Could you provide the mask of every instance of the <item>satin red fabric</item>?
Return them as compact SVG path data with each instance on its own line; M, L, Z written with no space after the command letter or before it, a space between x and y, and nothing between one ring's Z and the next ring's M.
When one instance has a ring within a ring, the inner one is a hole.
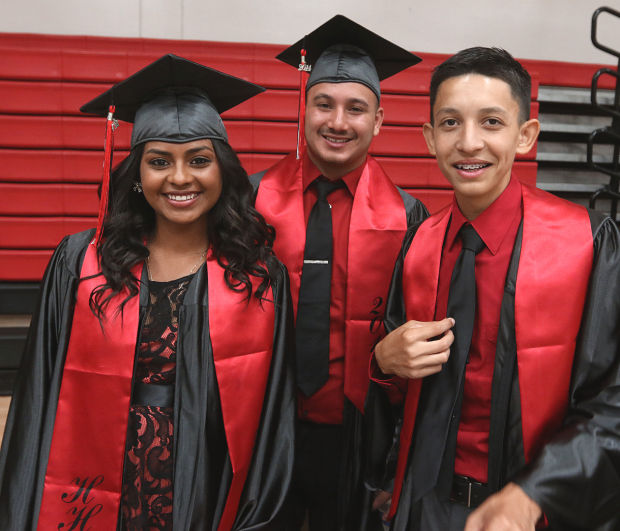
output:
M231 529L235 519L240 498L250 465L255 440L259 424L272 356L275 316L272 290L268 290L264 295L263 305L253 295L248 302L245 294L232 291L225 283L224 270L210 255L207 259L209 308L209 324L211 341L226 436L233 472L233 477L222 516L217 529L223 531ZM250 277L256 289L255 277Z
M345 394L359 410L363 411L368 385L368 364L373 346L382 333L382 327L372 324L380 322L385 308L385 300L377 300L377 294L387 294L394 264L407 228L407 219L404 205L399 193L377 162L369 156L365 162L354 198L349 232L346 315L345 320ZM274 247L276 254L289 270L293 307L296 315L306 233L303 203L303 160L295 160L295 154L290 154L265 173L259 187L255 206L276 230L277 235Z
M125 442L138 327L139 305L138 297L131 298L126 304L122 314L117 314L118 305L127 295L123 292L113 299L108 306L103 329L88 305L92 289L102 284L102 277L88 278L100 272L95 244L91 242L87 248L82 267L70 339L65 362L37 529L85 528L115 529L117 525L125 450ZM141 264L132 271L139 279L142 268Z
M128 415L139 321L139 297L133 297L126 304L122 314L116 315L114 310L125 297L123 293L114 298L107 310L105 328L101 328L88 303L91 291L102 282L102 277L87 278L100 272L95 246L91 243L85 254L62 381L38 524L38 529L61 528L79 528L116 529L118 519ZM232 528L252 456L253 448L259 424L272 355L275 314L271 289L267 292L262 306L253 296L248 303L245 293L233 292L225 283L224 270L209 253L207 261L209 310L209 328L224 424L233 472L233 477L218 529L224 531ZM141 277L142 263L132 271L137 278Z
M515 297L515 320L525 460L529 462L548 438L559 428L566 410L573 358L592 266L593 254L593 239L589 216L585 208L560 200L541 191L524 185L523 190L524 219L523 224L523 239Z
M593 259L593 241L589 217L585 208L556 198L535 188L523 185L523 235L515 297L515 325L525 459L528 463L560 424L566 411L572 364ZM434 317L442 247L451 212L449 207L425 220L415 235L403 264L403 289L407 320L429 321ZM397 509L411 443L421 386L421 380L409 380L392 502L388 518L392 518Z

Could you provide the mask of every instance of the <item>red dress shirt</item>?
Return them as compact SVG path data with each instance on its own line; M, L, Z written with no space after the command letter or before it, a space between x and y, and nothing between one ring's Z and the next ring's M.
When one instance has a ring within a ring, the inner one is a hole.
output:
M473 478L485 484L488 476L488 442L490 421L491 391L500 314L506 276L517 232L522 216L522 195L520 183L514 177L500 196L471 223L487 247L476 256L475 265L477 294L476 311L469 361L466 367L463 404L458 434L455 465L455 473ZM462 246L458 233L460 229L467 221L454 201L453 212L442 253L435 318L439 320L445 318L452 272Z
M325 385L309 398L300 393L298 397L298 415L301 419L319 423L342 424L344 403L345 319L349 229L354 196L364 166L363 164L342 178L346 186L335 190L327 198L331 206L333 243L332 272L330 302L330 351L329 378ZM311 211L317 199L315 187L309 185L320 175L320 171L307 157L304 162L303 175L303 196L305 220L306 226Z

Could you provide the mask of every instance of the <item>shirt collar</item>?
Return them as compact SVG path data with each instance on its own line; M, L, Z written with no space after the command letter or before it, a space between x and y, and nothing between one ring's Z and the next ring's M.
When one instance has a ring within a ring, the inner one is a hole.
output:
M305 192L312 182L321 175L320 171L314 164L306 154L303 163L303 172L302 177L303 191ZM341 178L341 179L345 184L352 196L354 196L363 170L366 164L366 159L365 162Z
M455 241L460 228L465 224L469 222L474 228L492 254L496 254L513 221L515 216L521 217L521 209L522 191L519 181L515 178L511 178L508 185L496 200L471 222L467 220L460 210L455 198L453 198L452 215L446 239L447 250L451 248Z

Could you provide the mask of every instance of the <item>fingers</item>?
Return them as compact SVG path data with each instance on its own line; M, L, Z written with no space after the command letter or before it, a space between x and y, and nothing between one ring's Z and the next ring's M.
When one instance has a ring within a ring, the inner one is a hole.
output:
M451 331L447 331L446 337L431 341L417 341L401 346L400 354L391 358L393 373L405 378L422 378L438 372L442 370L444 364L448 361L450 354L450 345L453 341L453 335Z
M448 360L450 352L448 349L441 352L432 354L421 354L414 357L407 358L400 368L399 376L411 379L423 378L439 372L443 369L443 366Z
M469 516L464 531L496 531L500 530L529 531L535 529L536 523L542 513L540 506L530 498L520 487L513 483L509 483L506 487L486 500L474 511Z
M454 323L454 319L448 318L441 321L425 322L409 321L389 334L375 347L375 358L382 371L386 374L392 374L406 378L421 378L439 372L448 359L450 347L454 340L454 335L450 329Z
M431 335L429 338L429 332L425 329L422 333L420 329L408 329L403 332L404 346L405 350L409 350L410 354L423 355L428 355L437 354L449 350L454 340L454 333L449 329L440 335Z
M389 504L391 500L391 493L386 491L378 491L374 499L372 506L372 510L379 510L382 512L387 512L389 509Z
M466 522L466 524L464 528L464 531L481 531L484 529L483 528L479 522L471 517L469 517Z
M440 321L421 322L413 320L407 322L401 326L401 329L408 330L415 330L419 335L419 339L427 340L437 336L440 336L453 327L455 322L453 318L446 318Z
M439 372L444 364L448 361L450 353L449 349L445 350L437 353L425 354L418 356L415 367L420 370L424 370L433 368L437 368L435 372Z

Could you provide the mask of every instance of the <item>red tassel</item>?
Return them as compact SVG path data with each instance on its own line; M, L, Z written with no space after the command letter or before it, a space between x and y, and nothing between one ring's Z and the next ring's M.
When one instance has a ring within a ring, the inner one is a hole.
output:
M302 158L305 151L305 117L306 95L306 86L311 66L306 64L306 49L301 49L301 61L299 65L300 77L300 92L299 99L298 120L297 145L296 158L298 159Z
M102 236L104 219L107 213L110 182L110 176L112 160L114 137L113 133L119 123L113 117L115 109L115 105L110 105L107 118L104 151L103 176L102 175L101 193L96 233L95 236L95 242L97 246L100 244Z

